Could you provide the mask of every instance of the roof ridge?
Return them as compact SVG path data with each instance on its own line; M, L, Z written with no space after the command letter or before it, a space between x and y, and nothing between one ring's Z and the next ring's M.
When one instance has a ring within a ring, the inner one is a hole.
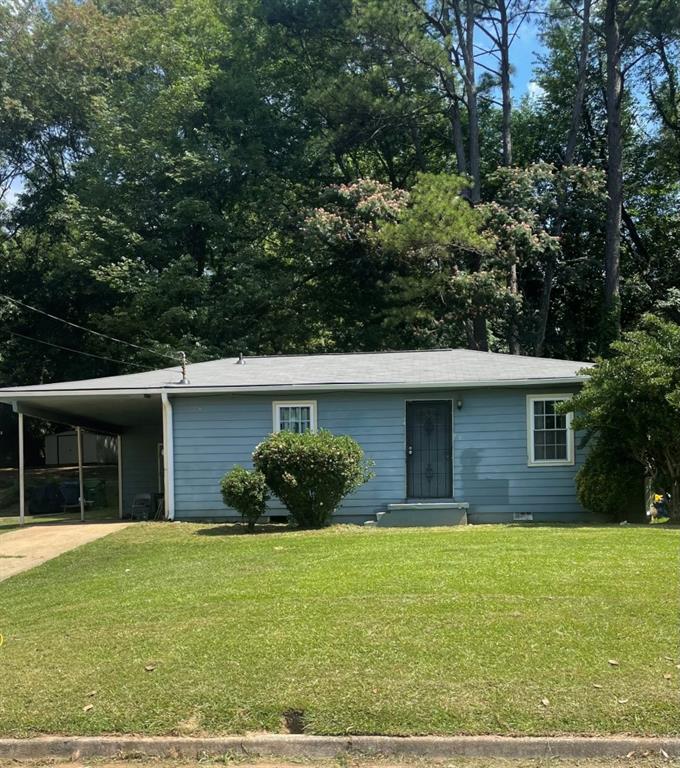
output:
M405 354L417 354L438 352L475 351L462 348L455 348L448 347L444 348L416 349L401 349L367 351L329 352L325 351L315 352L305 352L290 354L265 354L261 355L255 354L251 355L247 354L243 355L244 359L250 360L257 359L283 359L313 357L326 357L370 355ZM229 360L239 360L238 355L191 363L193 366L209 362L217 362Z
M487 350L475 350L464 347L438 347L427 349L381 350L373 351L333 352L306 352L291 354L271 354L267 355L247 354L242 355L245 360L276 360L317 357L364 356L407 354L424 354L445 352L468 353L475 355L491 355L499 357L526 360L540 360L571 363L591 364L591 361L576 361L566 358L562 358L509 353ZM229 356L194 362L188 361L189 366L194 367L199 365L239 360L239 356ZM158 370L174 370L174 368L155 369Z

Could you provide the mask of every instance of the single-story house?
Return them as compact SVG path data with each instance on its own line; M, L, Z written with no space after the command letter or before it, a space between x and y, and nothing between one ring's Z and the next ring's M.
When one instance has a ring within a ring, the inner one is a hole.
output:
M0 402L13 404L15 412L117 437L121 515L129 511L136 495L164 490L165 517L180 520L228 519L236 514L223 505L218 481L235 464L250 466L254 447L273 430L325 429L354 437L374 464L374 477L346 500L336 512L336 521L390 525L507 522L523 520L573 522L590 518L577 500L574 478L585 454L572 430L570 416L555 413L556 406L581 387L587 363L455 349L425 351L230 358L190 365L184 378L179 367L104 378L1 389ZM286 513L275 501L270 509L273 516Z

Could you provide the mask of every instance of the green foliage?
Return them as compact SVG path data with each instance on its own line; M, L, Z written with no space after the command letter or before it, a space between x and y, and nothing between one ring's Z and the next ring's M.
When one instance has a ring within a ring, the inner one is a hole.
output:
M379 237L381 245L399 266L390 285L393 295L386 323L403 336L413 334L419 346L464 346L470 341L470 322L477 316L493 320L502 315L508 298L505 275L487 260L493 253L493 238L484 231L484 217L481 209L472 207L464 196L468 183L464 178L450 174L419 174L410 195L408 205L393 222L386 222L380 229Z
M600 291L592 289L598 282L599 259L603 246L600 229L606 197L604 173L594 168L577 166L560 167L540 161L524 167L500 168L488 177L493 200L481 206L485 219L485 232L495 243L494 262L497 270L508 273L512 264L516 264L519 285L526 286L516 298L517 334L521 348L539 356L547 346L550 354L581 360L590 359L598 351L588 330L600 322ZM560 279L550 286L553 326L571 328L570 339L555 333L543 314L547 276L559 273ZM501 314L501 321L507 322L505 314Z
M598 441L582 484L585 488L593 476L609 477L608 486L612 487L620 477L619 463L622 469L634 462L653 483L668 483L667 489L671 494L671 511L674 519L680 519L680 325L651 316L644 317L637 330L626 333L622 340L613 344L611 357L598 362L581 391L569 403L575 413L574 427L594 434Z
M490 240L481 234L482 219L478 211L467 202L463 195L469 184L464 178L449 174L420 173L410 195L409 205L396 224L385 224L382 228L382 237L385 244L401 252L420 252L424 258L440 254L448 256L456 252L486 253L490 251Z
M313 3L306 0L144 0L105 2L55 0L49 3L0 4L0 291L73 321L162 353L184 349L192 362L240 351L266 353L465 345L475 341L470 327L482 319L491 348L505 352L515 340L522 351L589 360L611 332L602 315L603 207L598 182L606 151L600 36L593 33L575 165L563 167L563 143L571 121L580 20L566 0L553 1L540 13L544 50L537 78L543 96L515 99L511 111L514 167L499 169L500 112L496 77L478 69L481 206L466 203L469 167L455 150L470 146L470 123L456 51L458 1L446 0L433 16L426 4L400 0ZM623 103L626 191L621 270L621 311L624 327L632 328L644 311L673 313L671 291L680 284L680 184L679 23L677 2L644 3L625 24L627 77ZM164 364L159 354L130 350L9 306L0 307L0 382L14 384L104 375ZM490 46L489 61L496 61L495 10L490 7L476 17L476 45ZM86 358L11 336L11 331L118 360ZM537 326L545 326L545 344L537 344ZM601 26L600 7L593 9L593 25ZM521 47L514 43L510 66Z
M285 505L296 525L302 528L316 528L328 525L335 510L345 496L358 488L372 476L362 450L355 440L345 435L334 435L327 431L297 433L282 431L271 435L256 447L253 456L254 466L265 478L268 486Z
M241 515L249 530L252 531L258 519L265 514L269 494L264 476L260 472L248 470L241 466L237 465L224 475L220 483L221 494L225 505L233 508Z
M589 448L584 464L577 473L576 482L577 495L583 507L599 516L620 521L644 522L644 490L645 480L642 466L638 463L621 447L620 443L601 438L595 438L590 441Z

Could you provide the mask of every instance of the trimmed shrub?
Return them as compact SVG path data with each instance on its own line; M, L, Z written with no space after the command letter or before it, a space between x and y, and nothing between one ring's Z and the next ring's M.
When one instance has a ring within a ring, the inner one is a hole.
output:
M645 522L644 497L644 477L641 465L630 459L619 443L606 441L601 436L591 439L585 462L576 475L576 483L577 495L582 505L590 512L620 521Z
M362 449L357 442L347 435L337 436L327 431L296 433L283 431L272 434L257 446L253 454L254 465L264 476L270 489L286 506L294 522L301 528L317 528L329 525L333 513L345 496L365 483L372 475Z
M248 470L241 466L236 465L224 476L220 483L221 492L224 503L239 512L249 531L253 531L256 522L266 512L266 504L269 494L264 476L260 472Z

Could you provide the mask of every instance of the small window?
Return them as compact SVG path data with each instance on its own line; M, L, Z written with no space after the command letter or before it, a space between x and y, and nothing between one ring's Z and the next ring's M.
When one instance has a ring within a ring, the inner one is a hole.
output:
M274 432L289 431L300 433L307 431L316 431L316 401L296 402L274 402Z
M529 465L547 465L574 464L574 436L571 427L571 414L558 413L558 406L570 398L570 395L532 395L527 397L527 432Z

